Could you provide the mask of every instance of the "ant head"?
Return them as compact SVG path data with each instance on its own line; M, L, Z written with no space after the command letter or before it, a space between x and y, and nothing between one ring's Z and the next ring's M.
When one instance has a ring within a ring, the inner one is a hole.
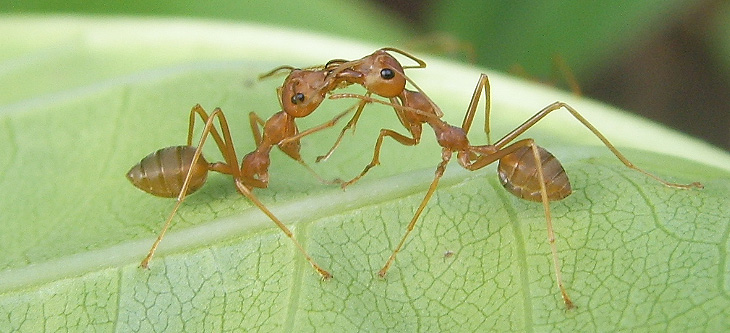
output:
M281 102L284 111L294 117L304 117L310 114L320 105L324 98L330 84L326 81L327 77L327 71L317 70L308 70L294 69L285 80L280 91Z
M405 88L406 83L406 79L402 65L391 55L384 50L379 50L362 59L359 64L353 67L354 70L363 74L363 81L359 82L369 91L380 96L388 98L395 97L401 94Z

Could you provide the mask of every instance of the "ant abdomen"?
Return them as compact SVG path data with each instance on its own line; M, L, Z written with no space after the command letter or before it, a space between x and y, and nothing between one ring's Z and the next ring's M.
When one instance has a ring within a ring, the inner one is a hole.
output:
M517 197L528 200L538 202L542 202L536 164L530 147L523 147L500 159L498 167L498 172L500 180L505 189ZM569 180L560 162L549 152L543 148L537 147L539 153L542 166L548 200L553 201L561 200L571 194L572 192Z
M160 149L146 156L137 164L130 169L126 175L130 182L136 187L146 192L156 196L165 197L177 197L181 192L186 175L191 168L191 163L197 147L187 146L173 146ZM191 194L201 187L206 182L209 165L201 154L193 168L189 186L186 194Z

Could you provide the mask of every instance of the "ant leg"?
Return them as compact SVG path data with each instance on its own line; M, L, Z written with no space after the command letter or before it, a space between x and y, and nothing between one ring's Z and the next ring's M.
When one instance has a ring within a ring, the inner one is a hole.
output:
M537 174L540 187L542 205L543 205L546 221L546 225L548 236L548 243L550 244L553 260L554 269L556 277L556 281L562 297L567 309L571 309L575 307L572 301L568 295L563 283L560 265L552 222L549 203L543 170L540 155L536 145L532 139L525 139L510 146L510 147L515 146L521 147L526 146L530 146L536 164Z
M596 137L600 139L607 148L627 167L637 171L669 187L681 189L700 188L704 187L701 183L695 182L688 184L681 184L669 182L642 169L637 167L632 163L611 144L605 136L604 136L576 110L567 104L562 102L554 102L539 111L525 122L514 130L503 137L494 144L495 147L500 148L512 141L518 136L522 134L551 112L563 108L569 111L572 116L580 122L593 133Z
M214 171L230 170L236 173L240 173L232 144L228 125L222 112L218 107L208 116L199 142L192 159L191 164L182 186L175 205L172 211L168 217L160 233L146 256L140 264L140 267L147 268L158 246L170 225L173 218L186 197L192 176L193 170L192 166L196 164L202 154L202 148L209 134L213 135L214 128L213 122L218 116L220 126L224 136L225 140L219 147L227 163L215 163L208 167ZM230 160L234 162L235 168L231 168ZM199 109L203 111L204 115L204 111L201 106Z
M350 112L356 108L359 104L355 104L326 122L308 129L297 134L293 136L288 137L279 142L278 144L286 144L299 141L304 137L309 135L320 131L334 126L341 119Z
M407 238L413 229L417 221L436 189L439 181L444 173L448 163L451 159L452 153L449 149L444 148L442 151L442 160L437 167L434 178L426 194L422 200L412 219L408 225L405 233L400 241L383 267L379 270L378 274L382 279L387 273L387 272L394 261L398 253L404 244Z
M491 145L491 137L490 118L491 106L490 85L488 77L486 74L482 73L476 86L463 121L461 127L465 133L468 133L471 126L472 125L478 104L482 91L484 91L485 97L485 121L484 130L487 137L487 143Z
M563 284L559 260L553 227L543 168L538 148L533 139L523 139L501 149L494 151L495 146L482 146L472 147L471 151L463 154L459 154L459 163L465 168L471 171L480 169L524 147L530 147L534 158L537 171L537 176L540 188L541 198L545 216L548 235L548 241L550 245L553 259L553 263L556 277L556 281L562 297L567 308L571 310L574 306ZM485 153L472 162L468 155L473 152ZM490 150L494 152L486 152Z
M358 122L362 112L367 102L366 100L361 100L358 105L358 108L352 118L348 122L342 129L338 137L333 145L327 153L316 158L316 162L326 161L332 154L334 151L340 144L346 131L351 128L354 134L356 123ZM370 97L372 93L368 92L365 96Z
M562 297L567 309L571 309L574 308L574 304L568 295L563 283L560 265L552 222L544 174L538 149L532 140L529 140L527 145L531 148L537 168L538 181L540 185L541 199L543 205L546 221L546 226L548 234L548 241L550 245L553 259L554 270L556 277L556 281Z
M312 169L301 157L299 153L299 143L302 138L309 135L334 126L338 121L360 104L355 104L343 112L337 115L328 121L326 122L298 133L297 134L286 138L277 143L277 146L291 158L298 162L303 166L316 178L323 184L341 184L343 180L337 179L331 180L327 180L323 178Z
M149 268L149 263L152 259L160 242L161 242L165 234L171 223L172 218L176 215L176 213L185 197L184 191L187 191L187 186L183 186L182 190L174 207L172 211L168 217L160 233L150 249L147 255L140 264L140 267L147 269Z
M261 144L262 139L262 135L259 126L264 128L265 121L261 118L254 112L249 112L249 120L252 133L255 143L257 147Z
M373 157L371 161L363 170L359 175L352 179L346 182L342 183L342 188L346 188L356 182L361 178L372 168L380 164L379 159L380 152L384 137L388 136L392 138L401 144L407 146L413 146L418 144L420 140L420 136L418 137L415 135L411 138L398 133L392 130L386 129L381 129L380 134L378 138L374 149L374 153Z
M321 176L303 160L300 154L298 140L296 145L292 143L291 141L289 145L280 144L279 147L285 154L291 158L296 161L301 165L313 176L321 183L327 185L341 184L342 180L338 178L333 180L326 180Z
M275 223L295 245L298 250L318 273L320 274L323 280L329 280L332 276L332 274L322 268L313 260L302 246L293 235L291 231L254 195L248 187L243 183L241 178L236 178L235 183L239 191L245 196Z
M364 101L367 103L375 103L385 105L392 107L396 110L411 112L417 115L423 116L429 118L436 119L440 119L441 116L437 114L441 111L438 109L434 109L432 113L425 110L421 110L416 108L395 103L389 101L385 101L373 98L372 97L359 94L351 93L337 93L329 96L328 98L331 99L356 98ZM429 98L424 94L423 97ZM430 102L430 99L427 100Z
M198 114L204 123L208 122L209 116L200 104L196 104L191 110L189 117L189 126L187 140L187 145L190 146L192 145L192 138L195 122L195 114ZM210 133L213 137L219 149L223 150L225 145L221 137L215 127L211 127Z

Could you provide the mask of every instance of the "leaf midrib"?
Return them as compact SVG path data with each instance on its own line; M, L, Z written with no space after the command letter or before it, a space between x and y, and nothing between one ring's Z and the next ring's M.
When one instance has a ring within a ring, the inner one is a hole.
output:
M378 204L418 193L424 193L433 178L434 168L428 168L394 176L363 181L343 191L336 187L324 193L268 206L270 210L286 224L308 223L323 217L343 213L363 207ZM156 237L131 240L106 248L87 251L16 269L0 271L0 293L65 278L77 276L90 272L127 265L136 265L148 250ZM160 256L200 247L238 237L268 228L275 228L274 224L254 206L239 214L222 218L190 228L168 232L157 252L156 260L160 260ZM459 183L479 174L469 172L454 165L445 174L439 184L439 188L445 188ZM154 260L150 268L155 269ZM292 251L294 255L299 256L298 252ZM242 197L236 200L247 200Z

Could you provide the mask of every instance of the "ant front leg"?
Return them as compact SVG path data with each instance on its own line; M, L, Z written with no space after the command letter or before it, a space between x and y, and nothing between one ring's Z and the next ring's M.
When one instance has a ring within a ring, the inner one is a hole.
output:
M367 102L366 100L361 100L355 113L348 123L343 127L338 137L333 145L327 153L316 158L316 162L326 161L332 154L334 151L340 144L346 131L351 128L354 134L355 128L358 121ZM372 93L368 92L364 95L369 98Z
M327 180L323 178L315 171L301 158L300 152L300 142L301 138L328 128L332 127L347 114L353 110L356 106L360 105L360 103L350 107L346 110L326 122L303 131L291 136L285 138L278 142L277 146L291 158L298 162L303 166L316 178L322 183L327 185L334 184L342 184L342 179Z
M268 184L269 148L273 145L277 145L279 149L292 159L296 161L306 168L309 172L323 184L332 184L335 182L326 180L321 177L301 158L300 151L301 146L294 118L282 111L272 116L269 120L265 121L253 112L249 113L250 124L257 149L244 157L244 165L247 165L244 171L247 175L245 185L254 187L265 188ZM264 129L262 136L260 127ZM258 178L253 176L258 174Z
M388 136L400 143L407 146L412 146L417 145L420 141L423 123L431 121L440 121L437 109L430 112L399 104L394 101L388 102L383 101L364 95L346 93L330 95L329 99L352 98L357 98L367 103L376 103L393 107L401 123L410 133L411 137L406 136L389 129L381 129L380 133L375 146L372 160L359 175L349 181L342 184L343 189L344 188L356 182L366 174L372 168L380 164L379 159L380 151L384 137ZM424 94L420 96L427 98Z

